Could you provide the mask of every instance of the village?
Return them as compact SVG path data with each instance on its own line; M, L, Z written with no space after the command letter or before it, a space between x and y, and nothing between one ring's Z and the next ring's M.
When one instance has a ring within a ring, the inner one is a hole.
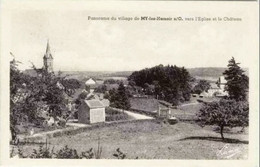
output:
M192 81L190 85L188 84L182 88L171 86L172 92L168 92L169 88L165 88L161 85L167 85L168 81L159 81L159 79L150 82L150 77L145 78L141 75L156 74L161 69L175 70L186 75L186 71L175 66L166 66L160 65L150 69L147 69L136 72L127 77L109 76L83 76L61 74L56 81L55 78L57 73L53 67L56 57L52 54L50 45L48 40L45 54L43 56L43 68L38 68L26 70L22 74L28 77L38 77L50 83L54 79L50 95L47 94L46 98L38 98L35 110L37 110L36 115L19 120L15 118L16 124L11 127L10 142L11 157L27 157L31 158L37 155L30 155L29 150L42 143L49 144L45 151L54 145L61 149L65 146L73 147L79 152L86 151L86 148L94 148L94 155L86 158L147 159L153 158L180 159L187 158L196 159L200 158L213 159L235 159L246 158L247 143L247 122L238 123L230 129L228 123L225 130L220 130L218 126L212 126L214 123L209 126L202 129L196 122L200 121L204 123L209 120L198 120L209 112L214 111L204 106L211 103L222 101L230 96L226 88L227 82L224 75L217 77L215 81L196 79L186 76L187 81ZM26 98L35 92L25 91L30 83L23 82L12 98L14 104L24 103ZM208 145L213 144L210 142L216 142L215 148L221 149L225 143L234 143L227 149L239 148L241 151L233 156L225 155L218 151L208 151ZM54 105L53 104L54 100L52 96L55 96L55 90L63 98ZM204 152L198 157L197 150ZM220 132L223 142L217 137ZM229 137L224 141L223 133ZM113 149L117 153L112 154L109 150ZM179 96L175 95L175 91L183 95ZM193 147L186 148L188 142ZM26 150L22 155L20 149ZM56 107L61 104L64 106L60 108ZM200 135L206 133L205 137ZM245 118L240 117L241 121ZM179 149L180 153L175 152ZM233 105L233 101L229 103ZM187 142L182 144L179 142Z

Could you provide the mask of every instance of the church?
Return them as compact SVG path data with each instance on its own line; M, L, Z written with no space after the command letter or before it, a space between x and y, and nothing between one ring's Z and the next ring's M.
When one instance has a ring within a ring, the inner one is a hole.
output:
M39 71L43 71L43 70L49 73L53 73L54 72L53 63L53 56L50 49L49 41L48 39L47 44L46 50L43 57L43 66L42 68L38 68L35 70ZM32 76L37 76L37 72L33 69L28 69L24 71L24 73L29 75Z
M50 73L54 71L53 68L53 57L50 50L49 39L47 43L46 53L44 54L43 61L43 70L45 70Z

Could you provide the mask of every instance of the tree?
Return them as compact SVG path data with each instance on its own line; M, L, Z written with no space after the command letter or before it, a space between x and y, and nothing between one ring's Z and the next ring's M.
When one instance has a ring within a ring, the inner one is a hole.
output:
M193 89L193 92L197 94L199 94L203 92L203 91L207 91L206 92L210 89L210 83L208 81L204 80L199 80L198 85L197 83Z
M227 82L225 88L225 90L229 93L229 97L232 99L239 100L244 100L247 98L247 94L249 85L249 81L248 77L244 74L244 71L240 68L239 64L241 63L236 63L236 62L233 56L231 60L229 60L228 69L223 73Z
M100 85L95 89L95 92L101 93L105 93L107 90L107 86L104 84Z
M38 75L34 76L27 75L21 72L17 67L18 63L13 59L10 63L10 112L11 132L14 140L15 136L15 127L21 122L29 122L37 124L40 121L42 109L44 107L48 114L56 119L59 117L66 117L68 109L67 108L67 103L66 96L72 96L75 91L80 85L78 81L73 79L66 79L66 77L61 77L60 74L57 76L53 73L49 73L42 69L37 69L33 64L33 68Z
M222 140L224 140L224 136L223 133L224 127L234 127L241 126L243 127L248 126L249 120L249 105L247 101L243 101L229 100L222 99L223 100L208 103L204 103L203 107L200 110L197 114L198 119L198 123L202 126L209 125L216 125L220 127L220 132Z
M117 90L113 89L109 91L109 99L111 103L111 106L117 108L123 109L126 110L130 108L131 106L130 107L129 97L127 93L126 89L123 84L122 81L119 85L118 89Z
M117 90L118 99L116 100L118 100L120 105L119 108L127 110L128 109L131 107L130 104L128 95L124 86L122 82L119 84L119 86Z
M108 79L104 81L104 84L119 84L120 82L120 80L110 79Z
M60 80L62 87L63 87L66 94L70 96L72 96L75 92L75 90L80 88L81 86L80 82L76 79L67 79L66 76L64 77L59 78L62 80ZM59 76L62 74L57 75Z
M167 66L160 65L150 68L148 68L138 71L133 72L128 78L129 83L135 83L135 85L141 87L145 90L146 94L152 95L157 98L163 100L167 101L175 105L176 105L180 102L186 101L190 100L191 86L191 84L192 78L187 70L183 67L182 68L175 66L169 65Z
M27 90L23 91L24 87L25 87L28 80L28 77L22 73L20 71L17 67L19 62L14 59L10 62L10 128L12 139L13 141L14 139L15 141L17 132L16 125L20 122L27 120L27 116L24 110L25 106L24 104L25 100L25 95L27 94ZM36 106L33 106L31 103L31 107L35 109Z

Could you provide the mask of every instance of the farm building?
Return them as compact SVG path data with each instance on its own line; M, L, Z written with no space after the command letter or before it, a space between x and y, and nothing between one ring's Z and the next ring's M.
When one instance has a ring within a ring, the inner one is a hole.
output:
M80 123L89 124L101 122L105 122L105 107L101 101L99 100L83 100L80 107L79 106L78 115L78 122Z

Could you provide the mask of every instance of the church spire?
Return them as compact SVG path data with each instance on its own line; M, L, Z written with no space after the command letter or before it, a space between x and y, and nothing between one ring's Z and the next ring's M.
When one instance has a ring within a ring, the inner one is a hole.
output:
M49 40L48 38L47 43L46 54L50 53L50 51Z
M53 59L50 49L49 40L49 38L47 42L46 53L44 55L43 60L44 66L43 68L48 72L53 72Z
M53 59L50 49L49 40L49 38L47 42L46 52L44 56L44 57L48 59L49 58Z

